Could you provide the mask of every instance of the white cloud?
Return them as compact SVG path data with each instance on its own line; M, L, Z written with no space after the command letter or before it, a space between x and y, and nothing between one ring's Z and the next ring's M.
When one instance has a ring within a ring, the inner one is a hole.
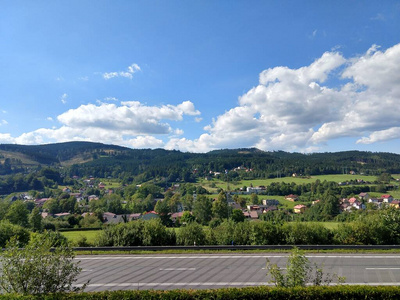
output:
M192 141L184 138L170 140L166 146L170 149L176 148L186 151L206 151L222 148L255 147L266 150L309 151L319 149L327 141L342 137L359 137L358 143L372 143L400 137L400 108L397 104L400 98L400 44L380 52L378 46L373 46L362 56L346 59L337 51L327 52L308 66L295 69L283 66L268 69L260 73L259 85L251 89L239 98L239 105L216 117L211 124L203 128L209 132ZM331 76L336 80L343 80L343 85L333 88L324 84Z
M151 136L139 136L137 137L129 140L125 142L125 145L134 148L138 148L145 149L150 148L154 149L155 148L159 148L163 147L164 144L162 140L156 139L155 137Z
M151 135L165 135L170 134L179 135L183 134L183 130L178 128L174 129L169 123L169 121L179 121L183 120L184 116L192 116L200 114L189 100L177 105L147 106L135 101L123 102L119 105L115 103L102 103L98 105L91 104L83 105L75 109L71 109L60 115L56 118L63 126L51 129L43 128L28 133L24 133L12 141L23 144L37 144L49 142L61 142L75 140L92 141L123 145L144 148L151 148L160 147L165 143ZM11 138L9 135L2 138L7 139Z
M0 126L2 125L6 125L9 123L7 121L3 119L3 120L0 121Z
M178 135L183 135L184 133L185 132L181 129L177 128L176 130L175 128L174 134L180 136Z
M64 104L68 103L67 102L68 95L65 93L61 96L61 102Z
M7 144L15 143L15 138L14 138L8 133L0 133L0 143Z
M106 97L105 96L104 101L116 101L114 102L118 101L118 99L114 97Z
M107 72L102 74L104 79L108 80L109 79L117 77L123 77L131 79L133 78L133 74L142 69L135 63L128 67L126 71L111 72Z
M351 64L345 69L342 76L353 81L340 89L340 94L346 96L346 100L344 108L338 119L331 122L324 123L318 131L314 135L312 140L316 143L338 137L345 136L361 136L367 133L384 138L382 131L400 126L400 108L398 104L400 96L400 52L400 43L384 51L378 51L378 47L374 45L369 49L365 55L351 60Z
M46 120L49 121L54 121L52 117L47 117Z
M34 143L45 141L87 140L145 148L163 147L193 152L205 152L213 149L247 147L257 147L264 150L281 150L307 152L323 149L325 143L334 139L344 137L354 137L358 144L368 144L400 138L400 83L400 43L386 50L381 50L375 44L363 55L346 59L343 55L336 51L327 52L310 64L297 69L281 66L267 69L259 74L259 84L239 97L237 106L214 118L211 124L204 127L205 132L196 139L190 140L183 136L188 130L174 127L175 122L182 121L185 116L193 117L197 123L201 120L199 112L191 101L185 101L177 105L148 106L136 101L127 101L119 103L114 98L108 98L112 103L87 104L67 111L57 117L62 126L55 129L40 129L13 139L10 135L4 134L0 135L0 140ZM340 82L333 87L333 82ZM163 141L158 136L165 136Z
M400 127L394 127L380 131L376 131L370 134L369 137L364 137L358 140L357 139L357 143L362 144L370 144L378 142L396 139L400 138Z

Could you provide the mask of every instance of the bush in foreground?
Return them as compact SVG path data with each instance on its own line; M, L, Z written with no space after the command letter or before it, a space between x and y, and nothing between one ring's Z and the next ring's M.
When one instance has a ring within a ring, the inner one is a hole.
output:
M267 275L271 277L270 283L274 284L278 287L287 287L291 288L296 287L304 287L308 285L320 286L323 285L328 285L335 281L338 284L344 283L345 279L346 278L337 276L337 274L324 274L323 268L316 265L312 265L310 261L305 257L304 252L295 247L294 247L291 254L288 259L286 266L286 272L285 272L275 264L271 264L267 258L267 266L266 268L268 271Z
M64 244L52 249L54 242L54 238L47 233L44 234L35 236L23 249L19 249L20 244L16 238L12 238L7 244L7 249L3 251L0 258L2 273L0 277L0 286L3 293L34 294L42 294L62 292L83 291L86 285L80 288L73 287L73 285L82 269L78 266L79 262L74 261L74 254L72 250Z

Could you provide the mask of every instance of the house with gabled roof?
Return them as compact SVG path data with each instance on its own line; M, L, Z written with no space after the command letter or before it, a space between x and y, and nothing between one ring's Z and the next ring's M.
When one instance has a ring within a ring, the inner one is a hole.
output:
M298 201L299 196L294 194L290 194L290 195L285 196L285 199L293 202Z
M393 197L389 194L384 194L386 195L382 195L381 198L384 203L391 203L393 201Z
M359 198L362 200L368 200L370 197L368 193L365 193L363 192L359 194Z
M293 210L295 214L296 213L298 214L300 213L304 213L306 209L306 206L301 204L294 206Z
M147 212L142 215L141 219L144 220L148 220L153 219L160 218L160 217L158 213L154 211L149 211L151 212Z

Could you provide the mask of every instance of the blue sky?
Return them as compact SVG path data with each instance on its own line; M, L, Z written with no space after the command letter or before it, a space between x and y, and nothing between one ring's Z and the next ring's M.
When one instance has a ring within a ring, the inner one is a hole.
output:
M115 144L136 148L161 148L203 153L214 149L254 147L264 150L279 150L302 152L318 152L352 150L400 152L400 1L123 1L0 1L0 143L37 144L81 140Z

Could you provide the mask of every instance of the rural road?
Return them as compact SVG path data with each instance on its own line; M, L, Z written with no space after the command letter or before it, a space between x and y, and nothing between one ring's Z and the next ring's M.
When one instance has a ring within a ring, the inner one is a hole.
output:
M145 255L105 255L79 256L75 258L81 261L80 265L83 269L78 280L78 285L90 279L90 283L85 291L119 290L130 289L196 289L268 285L265 268L266 258L284 268L289 254L267 253L260 254L175 254L167 255L163 254ZM330 253L328 254L310 254L306 255L310 261L319 265L323 264L325 273L336 273L340 276L346 276L346 284L393 285L400 285L400 254L342 254Z

